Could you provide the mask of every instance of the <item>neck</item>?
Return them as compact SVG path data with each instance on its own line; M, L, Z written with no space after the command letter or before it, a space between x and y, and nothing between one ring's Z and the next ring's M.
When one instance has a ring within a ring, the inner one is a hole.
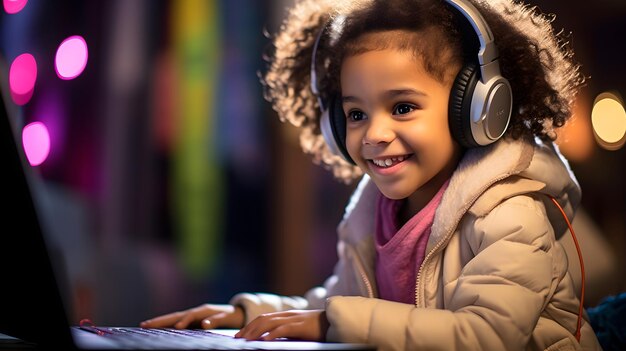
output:
M399 218L398 219L402 225L405 223L426 206L434 197L444 184L452 175L460 159L460 154L451 160L442 170L407 198L398 214Z

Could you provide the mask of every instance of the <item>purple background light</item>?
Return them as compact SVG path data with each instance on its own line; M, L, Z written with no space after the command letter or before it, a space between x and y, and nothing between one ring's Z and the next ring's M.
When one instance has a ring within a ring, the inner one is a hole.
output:
M75 78L82 73L87 63L88 55L88 51L86 42L82 36L72 36L65 39L59 46L56 53L55 62L55 69L60 79L69 80Z
M68 114L67 107L63 102L63 95L59 90L53 89L48 90L38 89L37 100L33 99L30 116L34 117L31 121L37 120L45 125L50 139L50 153L47 158L46 163L48 167L55 167L51 164L58 162L60 157L62 157L68 141L66 132L68 128L67 123Z

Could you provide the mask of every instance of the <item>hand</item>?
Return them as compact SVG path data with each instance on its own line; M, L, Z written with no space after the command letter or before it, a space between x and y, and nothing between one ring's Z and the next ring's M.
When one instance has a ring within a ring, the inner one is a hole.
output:
M289 338L316 341L324 341L329 325L324 310L289 310L291 311L278 312L263 314L252 321L238 332L235 336L237 338L244 338L250 340L271 340L282 337Z
M233 328L237 329L243 327L245 316L242 308L238 306L226 305L204 304L197 307L156 317L139 323L141 328L156 328L173 327L177 329L183 329L191 327L200 327L204 329L225 328Z

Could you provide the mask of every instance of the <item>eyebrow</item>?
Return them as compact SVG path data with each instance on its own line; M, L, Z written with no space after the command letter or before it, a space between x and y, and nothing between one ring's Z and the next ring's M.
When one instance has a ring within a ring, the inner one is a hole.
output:
M400 96L408 96L406 95L415 96L424 96L422 97L429 96L424 92L408 88L406 89L394 89L386 91L383 96L387 98L394 98ZM342 96L342 103L356 102L355 103L361 102L361 99L355 96Z

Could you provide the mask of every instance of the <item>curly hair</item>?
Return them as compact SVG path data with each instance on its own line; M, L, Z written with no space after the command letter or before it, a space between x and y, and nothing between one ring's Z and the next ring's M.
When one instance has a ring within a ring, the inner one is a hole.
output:
M421 58L425 68L432 76L442 81L450 76L450 68L468 60L468 46L476 56L476 39L468 40L467 32L474 29L464 27L458 19L459 13L441 0L298 0L290 10L273 41L272 51L267 57L269 65L261 78L265 96L283 122L289 122L300 129L300 143L304 152L313 155L313 161L332 171L335 177L348 183L362 175L362 171L331 152L324 140L319 127L320 111L317 98L311 90L311 58L314 43L320 31L324 31L316 56L316 70L321 99L340 93L339 75L342 59L366 51L390 48L409 51ZM555 129L562 126L571 116L573 102L584 80L564 32L555 32L552 25L554 18L541 12L538 8L513 0L471 0L481 13L492 31L499 54L501 72L510 82L513 92L513 113L506 135L515 138L534 136L550 142L556 139ZM367 33L391 32L410 33L372 41L359 40Z

